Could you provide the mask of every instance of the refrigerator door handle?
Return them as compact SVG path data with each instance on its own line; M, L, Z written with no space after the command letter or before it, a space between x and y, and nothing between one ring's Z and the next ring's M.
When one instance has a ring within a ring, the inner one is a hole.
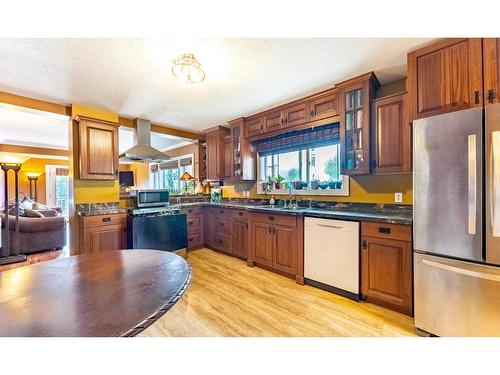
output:
M476 235L476 218L477 208L476 204L477 200L477 161L476 138L476 134L472 134L468 136L468 234L472 235Z
M498 216L500 211L500 153L499 155L500 147L500 131L493 131L491 135L491 173L490 177L491 185L490 194L492 194L492 199L490 199L490 208L492 228L492 236L496 237L500 237L500 221Z
M445 264L431 260L423 259L422 263L426 265L455 273L482 279L487 280L493 281L500 282L500 275L493 274L477 271L472 269L468 269L467 266L459 267L454 266L447 264Z

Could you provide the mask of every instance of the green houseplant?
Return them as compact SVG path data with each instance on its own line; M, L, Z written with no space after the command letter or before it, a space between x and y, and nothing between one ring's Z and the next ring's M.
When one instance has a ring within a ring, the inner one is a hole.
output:
M279 175L277 176L276 176L274 180L275 182L275 189L282 189L282 187L285 181L285 178L283 176Z

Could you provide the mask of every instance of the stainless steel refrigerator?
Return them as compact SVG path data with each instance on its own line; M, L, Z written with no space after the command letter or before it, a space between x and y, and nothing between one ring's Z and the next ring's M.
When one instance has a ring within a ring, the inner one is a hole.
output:
M414 303L415 325L418 329L439 336L500 336L500 104L492 104L482 108L473 108L414 121L413 125L414 205Z

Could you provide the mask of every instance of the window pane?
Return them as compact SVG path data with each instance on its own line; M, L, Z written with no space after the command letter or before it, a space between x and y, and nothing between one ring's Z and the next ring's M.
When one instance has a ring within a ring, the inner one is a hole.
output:
M330 181L341 181L340 174L339 152L338 145L333 145L329 146L321 147L310 150L310 172L311 180Z
M299 154L298 150L293 152L279 154L279 166L278 171L279 175L283 176L287 181L297 181L299 178Z

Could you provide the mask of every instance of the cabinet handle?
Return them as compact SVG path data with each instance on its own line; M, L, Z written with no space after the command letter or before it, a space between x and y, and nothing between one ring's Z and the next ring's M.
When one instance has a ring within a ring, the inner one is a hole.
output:
M376 168L377 166L377 161L376 160L372 160L372 168Z
M191 237L187 240L189 241L193 241L194 237Z
M314 110L311 110L310 113L310 117L314 117Z
M391 232L391 228L387 227L379 227L378 230L379 233L388 234L392 233Z
M115 176L118 176L118 169L115 169Z
M109 217L104 217L106 218L102 218L102 222L110 222L111 220L111 218Z
M218 211L222 214L224 214L224 210L222 210Z
M188 221L188 225L193 225L193 222L192 221Z
M272 231L272 227L269 227L268 229L268 233L270 233L270 235Z
M488 101L490 104L494 102L494 100L496 97L495 91L493 89L489 89L491 90L488 90L488 98L487 96Z
M288 122L288 118L286 116L284 120L285 124L289 123Z
M284 118L281 118L281 125L285 124L284 123Z
M220 227L224 227L224 223L219 223Z
M363 240L362 243L362 247L363 249L367 249L367 244L366 240Z
M274 216L270 216L268 217L270 221L274 221L275 219L275 217Z
M475 104L479 104L480 100L479 102L479 91L474 91L475 103Z
M193 209L188 209L188 213L192 213L193 211Z
M239 217L240 216L243 216L243 213L242 212L238 212Z
M272 227L272 231L274 235L276 233L275 228L276 227Z

